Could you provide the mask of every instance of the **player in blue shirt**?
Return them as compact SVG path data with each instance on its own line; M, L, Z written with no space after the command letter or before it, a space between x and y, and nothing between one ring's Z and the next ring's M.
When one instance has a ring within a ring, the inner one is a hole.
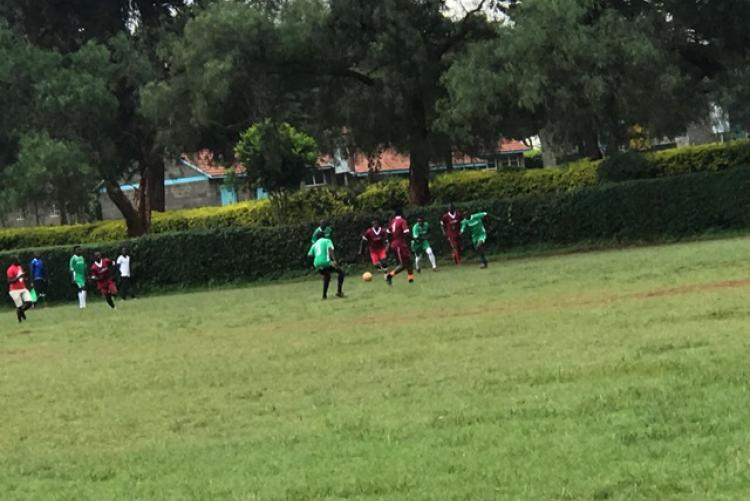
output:
M35 253L29 267L34 288L38 298L46 303L47 287L47 281L46 268L44 262L40 257L38 253Z

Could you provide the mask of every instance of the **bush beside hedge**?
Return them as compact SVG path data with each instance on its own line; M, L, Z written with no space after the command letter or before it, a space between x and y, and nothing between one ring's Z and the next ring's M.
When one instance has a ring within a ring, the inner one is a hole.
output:
M714 229L737 229L750 227L750 168L739 168L716 173L702 173L674 178L634 181L590 187L578 191L529 195L517 198L464 204L462 208L469 211L486 210L501 220L488 220L488 247L491 252L538 244L567 244L585 241L653 241L690 236ZM197 230L151 235L130 241L136 279L141 290L148 290L270 278L307 268L305 258L314 223L272 228L236 228L216 230ZM385 215L360 213L334 219L334 239L340 260L353 261L358 248L361 233L373 218ZM70 247L40 249L50 272L50 298L54 299L75 298L67 273ZM438 255L449 256L446 243L437 230L442 208L434 207L407 212L408 218L423 214L436 228L431 241ZM96 247L113 256L117 254L120 244L112 243ZM2 252L0 256L0 266L7 266L11 252ZM31 259L32 250L19 252L25 264ZM85 251L90 255L95 247L89 246Z
M463 171L436 176L430 185L434 203L440 205L476 200L505 199L532 194L547 194L573 191L610 181L622 181L641 178L654 178L701 172L716 172L731 168L750 165L750 141L736 141L730 143L688 147L648 154L631 161L633 154L613 157L604 163L584 160L556 168L501 172L491 171ZM315 222L323 218L349 215L356 212L372 212L407 204L408 180L396 179L368 185L358 194L350 190L325 188L301 191L273 204L267 201L250 201L226 207L210 207L153 214L151 233L155 234L178 231L278 225L296 222ZM0 249L7 249L123 240L126 234L124 221L106 221L85 225L10 229L0 230Z

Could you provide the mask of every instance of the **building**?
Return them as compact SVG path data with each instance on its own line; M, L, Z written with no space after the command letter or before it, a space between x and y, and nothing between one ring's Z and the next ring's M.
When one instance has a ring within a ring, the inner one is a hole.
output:
M193 155L184 155L176 161L169 163L165 169L165 207L167 211L172 210L214 206L223 206L233 204L254 197L245 189L226 183L226 168L216 165L213 154L207 150L203 150ZM98 198L103 219L119 219L123 216L107 195L104 187L99 189ZM139 183L123 183L121 188L131 199L135 204ZM244 170L241 166L236 166L238 177L242 177Z

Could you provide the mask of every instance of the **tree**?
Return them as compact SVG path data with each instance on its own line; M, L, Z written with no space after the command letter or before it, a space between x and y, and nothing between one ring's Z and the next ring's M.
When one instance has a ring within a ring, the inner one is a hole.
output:
M18 159L5 173L6 181L5 185L10 188L11 203L15 208L26 209L30 203L39 206L47 206L52 203L60 210L60 224L67 224L69 214L80 213L86 209L91 199L93 191L97 183L94 169L89 165L87 155L73 142L51 139L46 133L25 135L21 138Z
M331 39L329 45L349 61L349 69L362 77L341 79L337 89L340 96L335 102L335 116L340 126L345 127L355 145L369 152L385 147L393 147L409 153L410 173L409 194L412 205L424 205L430 202L429 184L430 160L443 159L452 148L437 124L439 117L437 103L445 94L443 78L453 61L470 42L486 38L493 33L483 11L486 2L481 1L458 20L447 16L447 3L443 0L386 0L379 2L361 2L354 0L336 0L331 2L331 12L325 28Z
M318 152L315 140L311 137L298 131L287 123L277 123L267 119L248 128L241 136L236 148L236 158L245 166L249 182L254 186L261 186L273 196L279 196L290 190L299 188L306 175L314 171L318 158Z
M88 126L101 136L98 141L87 143L96 159L93 163L104 180L108 195L124 215L131 237L148 231L151 209L164 210L164 147L156 140L159 130L141 111L140 96L143 86L165 76L165 64L158 49L160 40L181 30L186 19L205 2L184 0L163 1L145 0L118 0L107 2L92 0L78 0L62 3L47 2L39 5L23 0L7 0L0 5L0 14L10 22L12 28L32 47L65 57L78 52L88 45L106 46L110 58L107 88L117 104L115 120L105 125L92 123ZM119 188L120 180L136 175L141 177L141 188L135 207ZM52 136L57 137L57 131L49 130ZM44 79L43 74L36 74L35 78ZM12 147L13 138L8 136L10 143Z
M597 159L604 153L611 154L627 143L627 130L637 124L645 128L654 136L667 136L681 131L705 109L705 97L681 65L670 45L670 39L660 31L663 22L654 16L642 15L630 17L595 0L526 0L513 9L513 23L500 26L495 40L474 45L469 55L454 66L446 77L451 99L447 106L456 115L469 123L495 121L501 131L508 114L492 114L497 108L506 110L521 109L535 124L537 130L544 129L579 149L582 155Z

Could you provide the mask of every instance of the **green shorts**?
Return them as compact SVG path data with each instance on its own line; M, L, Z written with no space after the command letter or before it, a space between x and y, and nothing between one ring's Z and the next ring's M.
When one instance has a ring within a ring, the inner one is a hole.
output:
M85 288L86 286L86 279L84 275L75 273L73 275L73 281L77 287L81 288Z
M427 240L413 240L411 244L411 248L412 252L416 254L420 254L427 251L431 246Z
M472 238L472 241L475 248L485 244L487 237L486 233L485 233Z

